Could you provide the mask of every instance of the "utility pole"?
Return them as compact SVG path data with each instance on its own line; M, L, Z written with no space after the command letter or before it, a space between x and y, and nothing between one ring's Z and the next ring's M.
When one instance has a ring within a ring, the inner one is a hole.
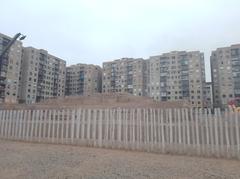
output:
M0 59L2 59L2 58L7 51L9 50L16 40L20 37L19 41L20 40L24 40L26 37L27 36L20 34L22 33L17 33L7 45L3 51L0 56Z

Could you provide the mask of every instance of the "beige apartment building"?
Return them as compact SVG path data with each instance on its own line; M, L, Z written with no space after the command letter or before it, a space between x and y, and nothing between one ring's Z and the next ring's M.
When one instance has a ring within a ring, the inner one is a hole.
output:
M147 61L143 59L139 58L138 59L130 58L124 58L112 61L103 63L103 78L102 89L102 93L128 93L132 94L136 96L146 96L147 94Z
M204 106L208 108L213 108L213 93L212 86L212 82L206 82L204 88Z
M213 101L214 107L219 107L224 108L228 106L228 102L233 99L236 98L240 97L240 44L236 44L229 47L227 47L219 48L212 52L210 60L211 62L211 71L213 86Z
M204 54L198 51L187 52L185 51L172 51L174 52L167 53L157 56L151 56L149 60L149 83L148 88L149 96L158 101L172 101L185 100L189 104L194 107L204 107L203 98L204 100L204 94L203 94L205 82L205 73L204 58Z
M66 96L75 95L91 95L97 93L101 93L102 81L102 70L100 66L89 64L75 64L77 65L72 65L68 67L67 66L66 81L66 93L65 91Z
M12 46L8 52L0 59L0 103L17 103L18 101L18 93L20 70L21 63L22 49L22 44L20 41L16 41ZM0 55L7 45L11 40L12 38L0 33Z
M52 97L63 96L65 95L65 87L66 65L66 61L54 56L49 54L46 50L38 49L31 47L23 48L23 52L21 70L21 76L20 92L19 99L20 97L20 102L29 104L41 101Z

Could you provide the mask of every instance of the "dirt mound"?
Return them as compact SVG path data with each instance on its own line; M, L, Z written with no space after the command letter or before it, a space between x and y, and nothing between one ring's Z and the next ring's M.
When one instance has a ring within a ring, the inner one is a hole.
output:
M182 100L183 101L165 102L157 102L153 100L153 99L149 97L145 97L135 96L128 94L94 94L96 95L86 96L72 96L60 97L48 99L38 103L26 105L27 104L9 105L4 105L0 106L0 108L11 109L27 108L34 109L57 108L114 108L118 107L127 108L147 108L145 107L154 108L162 108L187 107L189 106L187 102Z

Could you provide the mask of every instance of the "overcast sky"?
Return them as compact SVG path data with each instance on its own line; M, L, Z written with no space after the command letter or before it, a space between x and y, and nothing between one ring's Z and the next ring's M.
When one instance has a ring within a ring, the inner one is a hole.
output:
M88 63L102 65L102 62L116 59L124 57L141 57L145 58L167 52L177 50L186 50L188 51L199 50L205 53L205 57L207 76L207 80L210 80L209 58L211 51L219 47L230 46L231 44L240 43L240 0L120 0L118 1L110 0L10 0L1 0L0 5L0 32L10 36L20 32L28 36L24 41L24 46L31 46L48 50L52 54L66 60L68 65L78 63Z

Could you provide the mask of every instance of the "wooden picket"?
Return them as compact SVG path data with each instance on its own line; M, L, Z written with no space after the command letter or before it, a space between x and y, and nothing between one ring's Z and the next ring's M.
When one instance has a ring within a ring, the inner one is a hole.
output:
M180 154L204 156L233 158L240 159L240 114L229 110L222 111L218 109L213 110L209 109L153 109L149 108L141 109L128 109L118 108L116 109L64 109L10 110L0 110L0 138L5 139L40 142L69 144L98 147L126 149L152 152Z

